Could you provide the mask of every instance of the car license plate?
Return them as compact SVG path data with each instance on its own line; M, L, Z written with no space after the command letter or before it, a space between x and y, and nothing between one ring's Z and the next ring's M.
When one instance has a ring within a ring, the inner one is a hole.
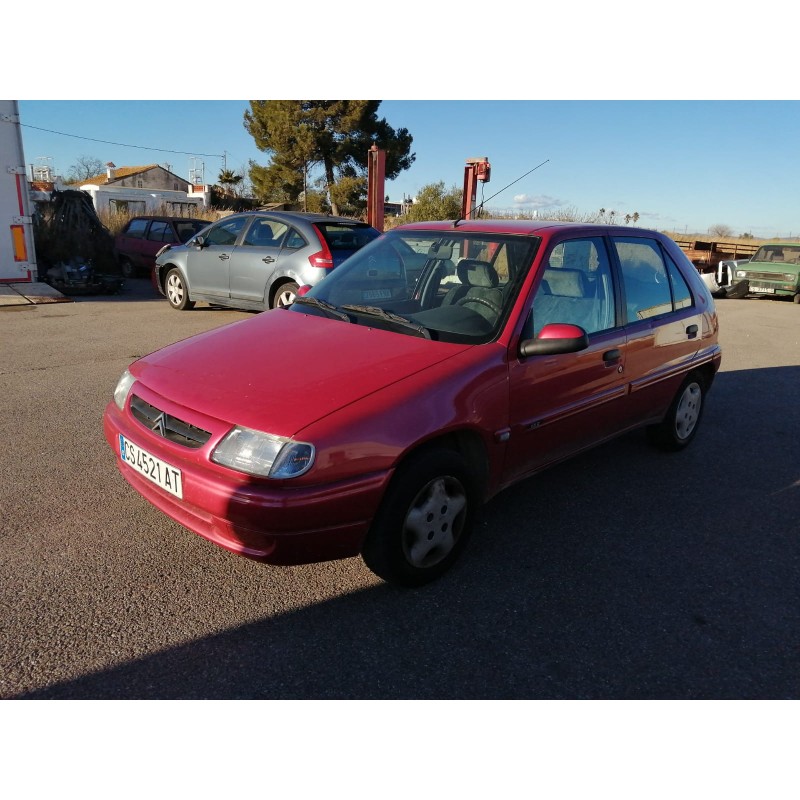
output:
M120 452L121 459L129 466L147 478L152 482L182 500L183 495L182 490L182 475L180 470L155 457L120 434L119 438Z
M760 293L771 294L775 293L775 289L771 287L751 286L750 285L749 290L752 293Z

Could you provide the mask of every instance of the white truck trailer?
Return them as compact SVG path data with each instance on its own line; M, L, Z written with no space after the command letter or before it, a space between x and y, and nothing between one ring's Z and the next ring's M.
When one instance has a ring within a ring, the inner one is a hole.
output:
M0 99L0 284L32 283L38 280L32 225L31 207L20 125L18 101Z

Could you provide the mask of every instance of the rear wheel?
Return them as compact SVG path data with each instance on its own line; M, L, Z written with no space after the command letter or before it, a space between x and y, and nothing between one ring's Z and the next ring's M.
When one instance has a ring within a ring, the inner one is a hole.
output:
M453 564L460 554L471 530L478 495L473 472L463 458L453 451L443 449L424 452L402 465L394 476L380 509L373 522L362 549L362 557L369 568L387 582L402 586L420 586L437 578Z
M124 278L129 279L136 277L136 270L132 262L127 258L123 258L120 262L120 269L121 273Z
M273 297L271 308L284 307L291 305L294 301L299 287L297 283L292 281L288 281L281 284L276 290Z
M177 310L188 310L194 307L194 302L189 299L188 290L182 275L178 269L172 268L167 275L165 285L167 298L171 306Z
M693 373L688 376L677 393L663 421L659 424L648 428L649 437L652 443L664 450L673 451L682 450L694 439L701 420L705 395L705 382L699 374Z

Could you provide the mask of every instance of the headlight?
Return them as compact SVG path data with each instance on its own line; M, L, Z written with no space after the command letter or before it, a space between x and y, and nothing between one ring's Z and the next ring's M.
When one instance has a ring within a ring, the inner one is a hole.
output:
M747 275L746 271L742 270L738 270L735 275L739 278L743 278Z
M126 369L119 380L114 391L114 399L115 403L120 410L124 410L126 400L131 388L135 382L135 379L127 369Z
M786 273L784 274L784 278L787 282L788 281L796 282L798 278L798 275L791 273Z
M308 471L314 463L315 449L313 445L237 426L217 446L211 456L213 462L245 473L273 478L289 478L301 475Z

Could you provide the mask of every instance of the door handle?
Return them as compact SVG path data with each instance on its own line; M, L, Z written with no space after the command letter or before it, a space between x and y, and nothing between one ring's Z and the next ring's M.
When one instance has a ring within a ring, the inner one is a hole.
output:
M270 256L266 256L261 260L265 263L273 263L276 259Z
M692 324L686 328L686 333L688 338L694 338L697 334L699 329L697 324Z
M614 348L603 353L602 357L604 362L609 363L613 363L620 360L621 356L621 352L618 348Z
M221 254L217 257L222 260L227 260L231 257L227 254Z

